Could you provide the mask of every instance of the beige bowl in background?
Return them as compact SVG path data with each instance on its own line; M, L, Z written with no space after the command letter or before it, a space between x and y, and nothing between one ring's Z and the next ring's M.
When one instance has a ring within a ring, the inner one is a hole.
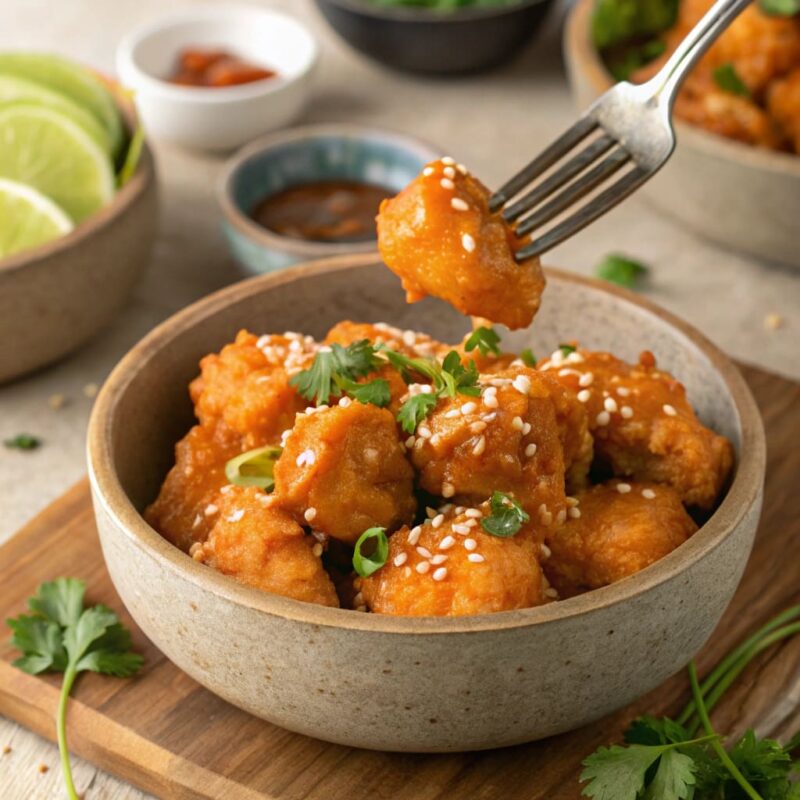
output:
M70 233L41 246L0 260L0 382L7 381L44 366L73 351L114 320L128 297L136 280L146 266L155 237L157 217L157 195L155 165L149 148L145 144L136 172L110 203L79 225Z
M717 243L765 259L800 267L800 156L757 148L712 134L676 120L678 145L671 159L656 177L644 185L641 192L661 211ZM573 95L581 110L585 109L597 96L612 86L613 81L590 40L591 13L595 0L577 0L566 23L564 35L564 54Z
M242 326L258 332L298 330L320 337L339 319L388 322L427 331L443 341L460 341L468 321L436 300L408 306L398 280L372 254L341 257L255 278L220 291L179 313L153 331L122 360L107 381L95 405L88 438L89 469L96 517L105 560L117 591L142 630L175 664L219 696L282 727L319 738L363 748L406 751L451 751L493 748L536 739L580 726L626 704L683 667L707 639L730 600L747 561L760 512L766 447L759 414L745 382L729 360L691 327L630 293L563 272L548 271L549 286L533 329L504 335L504 345L549 353L560 341L577 337L588 347L608 348L631 360L647 347L683 381L702 419L733 441L738 458L736 474L722 505L693 538L655 565L610 587L538 608L461 618L401 618L322 607L256 591L196 562L162 538L140 517L173 461L173 446L193 422L186 384L197 374L199 358L231 340Z

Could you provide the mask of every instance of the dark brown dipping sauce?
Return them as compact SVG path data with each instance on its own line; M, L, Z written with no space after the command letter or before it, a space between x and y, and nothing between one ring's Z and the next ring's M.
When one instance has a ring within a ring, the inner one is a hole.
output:
M321 181L291 187L268 197L258 203L252 213L253 219L269 230L288 237L312 241L352 243L376 239L376 225L375 220L381 201L397 193L381 186L351 181Z

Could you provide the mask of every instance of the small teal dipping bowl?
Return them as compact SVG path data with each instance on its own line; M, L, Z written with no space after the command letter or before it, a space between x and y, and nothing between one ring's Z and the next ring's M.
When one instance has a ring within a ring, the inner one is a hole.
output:
M357 242L317 242L288 237L267 229L253 220L251 215L256 205L266 197L295 185L332 180L346 180L378 185L397 192L418 175L426 163L441 157L439 150L415 138L389 131L353 125L322 125L294 129L260 138L244 148L229 160L219 185L218 198L222 209L224 234L234 257L246 271L256 274L274 271L306 260L358 252L376 251L376 240Z

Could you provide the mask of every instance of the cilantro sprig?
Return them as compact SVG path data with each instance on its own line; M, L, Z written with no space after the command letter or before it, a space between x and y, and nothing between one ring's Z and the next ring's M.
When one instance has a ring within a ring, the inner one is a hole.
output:
M746 98L752 98L751 92L738 73L735 67L732 63L728 62L715 68L712 73L714 81L719 88L728 93Z
M506 538L513 536L519 531L523 524L530 520L529 516L518 502L511 496L502 492L494 491L490 503L491 514L481 520L481 527L488 533L497 537Z
M122 625L114 612L102 605L84 608L85 583L81 580L63 577L40 585L35 595L27 601L32 614L19 616L6 622L13 632L12 643L23 655L13 662L16 667L32 675L48 672L64 672L57 715L57 735L64 780L69 800L78 800L72 776L66 737L66 713L68 698L76 677L81 671L91 671L121 677L130 677L139 670L143 662L142 656L130 650L131 640L129 631Z
M13 437L5 440L3 443L5 447L9 449L30 450L37 449L41 444L41 440L37 437L33 435L25 433L20 433Z
M471 352L477 348L483 357L489 354L499 355L500 351L499 345L500 341L500 337L492 327L481 326L474 329L464 344L464 348L466 352Z
M711 723L709 713L737 677L756 656L772 645L800 632L800 605L782 612L732 651L700 683L694 661L688 667L692 699L676 719L643 716L636 719L625 733L626 746L602 747L583 761L585 769L580 778L586 785L582 795L600 800L702 800L744 798L751 800L797 800L800 796L800 763L793 760L792 752L800 746L800 731L784 746L772 739L758 737L749 729L728 751Z

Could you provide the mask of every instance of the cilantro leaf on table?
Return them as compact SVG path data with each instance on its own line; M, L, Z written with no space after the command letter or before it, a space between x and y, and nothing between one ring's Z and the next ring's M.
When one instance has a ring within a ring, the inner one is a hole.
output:
M634 287L640 279L645 277L649 271L647 267L639 262L619 254L608 254L595 269L595 276L607 281L630 289Z
M492 327L481 326L474 329L466 341L464 346L465 352L470 352L477 348L481 354L485 356L491 353L496 355L500 353L499 344L501 340L500 337Z
M529 516L518 502L504 492L494 491L490 503L491 514L481 520L481 527L488 533L498 537L505 538L513 536L518 532L522 525L530 520Z
M688 800L693 796L695 783L695 767L693 759L689 756L682 753L677 749L668 749L661 754L657 771L648 789L648 797L654 800Z
M595 800L636 800L645 785L645 777L649 769L669 746L630 745L626 747L619 746L601 747L582 762L585 767L579 779L587 784L583 790L582 794Z
M11 438L5 439L3 443L5 447L9 449L28 450L33 450L38 448L41 444L41 440L37 437L33 435L25 433L21 433Z
M424 420L435 407L438 401L438 396L435 394L422 394L422 393L409 398L404 402L399 411L396 419L406 433L413 434L416 430L417 426Z
M73 783L66 738L66 714L67 702L73 683L79 672L90 671L121 677L129 677L139 670L143 662L142 656L130 650L131 643L130 634L113 611L102 605L84 608L85 583L75 578L59 578L54 581L41 584L35 596L29 599L28 605L33 614L6 620L13 633L12 644L23 653L14 663L19 669L34 675L47 671L64 672L57 718L57 734L63 774L69 800L77 800L78 796Z

